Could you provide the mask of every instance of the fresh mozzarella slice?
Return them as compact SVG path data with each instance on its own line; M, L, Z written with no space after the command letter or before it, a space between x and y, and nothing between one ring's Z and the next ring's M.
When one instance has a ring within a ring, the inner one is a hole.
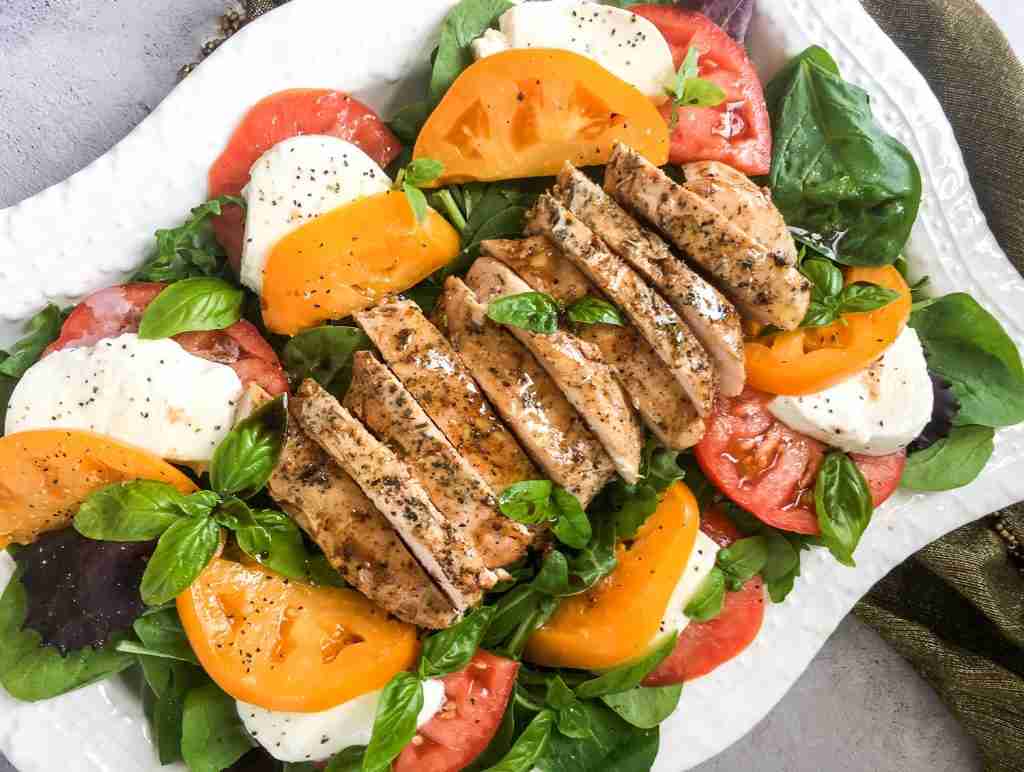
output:
M699 531L685 568L666 608L665 614L659 628L658 636L684 630L690 622L684 611L714 567L720 547L703 532Z
M903 448L919 435L932 417L933 393L923 349L915 331L908 326L873 365L847 380L820 392L803 396L780 396L768 403L769 410L776 418L791 428L842 450L874 456L886 455Z
M262 287L264 269L274 246L286 235L310 220L360 197L387 191L392 182L379 166L357 146L335 137L319 135L301 135L282 141L268 150L252 165L249 182L243 190L246 206L246 224L240 274L242 283L259 293Z
M149 451L168 460L183 462L206 462L233 424L237 404L244 389L233 368L192 355L171 339L143 340L131 332L90 346L58 350L33 365L18 383L9 401L5 430L7 434L35 429L62 428L96 432Z
M287 762L321 761L349 747L369 745L377 708L382 690L362 695L323 712L307 713L272 711L240 701L237 702L237 711L248 733L276 759ZM417 727L424 726L441 708L445 700L444 684L439 680L430 679L423 682L424 704L417 718Z
M506 11L499 19L499 30L489 30L470 44L474 55L478 59L509 49L536 48L552 48L572 51L590 58L649 97L665 98L665 89L674 76L672 53L663 36L651 22L627 10L588 2L553 2L527 2Z

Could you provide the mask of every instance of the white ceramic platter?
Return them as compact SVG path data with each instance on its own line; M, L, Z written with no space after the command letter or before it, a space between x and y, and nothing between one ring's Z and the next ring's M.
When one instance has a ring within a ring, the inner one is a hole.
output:
M409 79L423 71L443 15L454 0L407 0L359 5L335 0L296 0L246 28L224 45L166 99L130 136L99 160L65 182L0 213L0 347L16 339L25 320L49 300L64 304L90 291L116 283L141 261L155 229L178 221L188 208L204 200L206 171L246 109L266 94L290 87L334 87L350 91L387 116L412 96ZM784 604L770 607L759 638L741 656L687 687L678 713L662 726L662 748L655 770L681 772L718 753L745 734L782 698L856 601L888 571L919 548L959 526L1024 497L1024 427L998 433L994 457L979 480L960 491L926 496L900 493L877 513L857 552L857 569L842 568L822 550L807 555L796 589ZM930 275L935 292L968 291L998 317L1018 345L1024 348L1024 282L998 247L977 204L953 132L926 82L855 0L760 0L749 47L765 80L789 57L814 41L834 54L845 76L870 91L879 122L908 146L922 167L925 186L923 206L907 252L915 275ZM22 772L158 770L136 694L118 679L39 704L18 704L0 691L0 749ZM0 583L6 583L12 563L0 555Z

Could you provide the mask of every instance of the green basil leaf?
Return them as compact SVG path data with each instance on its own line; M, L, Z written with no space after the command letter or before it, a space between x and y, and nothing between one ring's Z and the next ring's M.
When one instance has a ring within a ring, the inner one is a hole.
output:
M577 549L583 549L589 542L592 535L592 528L589 520L575 496L561 487L555 486L552 493L552 501L557 515L552 527L552 532L562 543Z
M731 590L736 591L763 569L768 559L768 539L762 535L756 535L735 541L730 546L720 550L717 557L716 564L723 572L728 585Z
M252 511L246 503L239 499L233 497L224 501L216 510L214 518L219 525L236 532L244 528L251 528L257 525ZM267 541L269 541L269 535L267 535Z
M869 487L862 473L856 465L845 453L833 452L827 455L818 474L815 489L815 503L822 540L839 562L845 565L855 566L853 555L858 543L872 516L873 506Z
M812 292L820 298L825 298L837 296L843 291L844 279L842 272L830 260L819 258L807 258L801 263L800 272L812 282Z
M761 573L773 602L778 603L782 602L792 589L795 578L799 573L800 565L799 548L795 547L788 537L776 531L766 530L764 534L767 541L767 559Z
M900 484L913 490L934 491L950 490L967 485L978 477L994 451L994 428L980 426L959 426L954 428L948 437L939 440L926 449L913 453L909 456Z
M176 609L168 608L153 614L144 615L135 621L133 625L134 631L151 656L161 656L198 665L198 661L192 649L179 617Z
M458 4L449 11L442 25L437 51L433 61L429 90L430 101L436 106L454 81L473 61L470 44L496 22L501 15L514 5L508 0L461 0Z
M194 277L175 282L163 290L149 305L144 312L139 327L139 337L143 339L161 339L192 331L222 330L241 320L244 292L223 280L209 277Z
M648 687L638 686L624 692L602 696L601 700L619 716L633 726L643 729L653 729L672 715L678 705L683 687L682 683L659 687Z
M462 670L467 667L478 649L496 612L495 607L481 607L472 611L454 626L431 635L424 640L418 671L422 679L437 678Z
M252 512L253 524L235 531L236 539L241 549L257 561L271 570L290 578L303 581L308 578L308 564L309 558L301 532L293 520L283 513L274 510L260 509Z
M487 311L488 317L495 322L520 328L540 334L552 334L558 330L559 305L549 294L535 292L527 292L498 298L490 302Z
M566 313L569 320L579 324L603 324L623 326L625 322L619 310L612 304L605 300L591 296L587 296L576 301L569 306Z
M207 490L200 490L185 497L179 506L183 513L189 517L206 517L210 516L215 508L221 503L221 499L220 495L213 491Z
M900 297L900 293L885 287L865 282L856 282L844 288L839 297L839 309L841 314L873 311L881 308L891 303Z
M805 328L826 326L831 324L839 318L840 312L838 298L831 298L826 301L821 301L813 300L809 303L807 312L801 322L800 326Z
M6 416L11 397L18 382L16 379L4 375L0 375L0 427L6 426ZM0 361L5 361L6 355L0 351Z
M287 419L287 408L283 394L262 406L234 427L216 448L210 466L210 481L215 491L226 496L234 495L247 498L259 491L266 485L280 456Z
M726 576L720 568L715 567L704 580L684 610L685 615L695 622L706 622L719 616L724 603L726 588Z
M363 772L385 772L390 769L391 763L415 735L418 716L423 707L424 699L422 682L416 676L407 672L400 672L393 677L384 688L381 694L375 717L371 739L364 756L362 767Z
M909 324L919 335L927 357L929 370L950 382L961 407L956 419L957 424L997 427L1014 425L1024 421L1024 367L1017 347L996 319L967 294L957 293L942 297L929 305L912 312Z
M360 328L343 326L320 326L301 332L286 343L282 351L282 362L293 383L300 383L310 377L336 397L343 398L351 381L353 354L358 351L372 349L372 342Z
M437 160L428 158L417 158L410 163L405 169L405 182L418 188L429 184L435 181L444 172L444 167L443 163Z
M629 690L639 685L675 648L678 634L674 633L666 636L645 656L633 662L608 671L596 678L586 681L576 687L576 694L584 700Z
M57 306L50 304L31 318L26 326L25 334L10 350L7 357L0 361L0 374L15 379L22 377L29 368L38 361L44 350L59 337L66 314Z
M305 581L316 586L338 587L343 588L348 586L341 574L334 568L324 554L319 553L307 557L305 569Z
M160 538L143 576L140 588L142 600L151 606L169 602L190 586L212 559L220 543L220 527L213 519L191 518L178 520L171 524Z
M408 201L417 223L421 223L426 219L429 209L429 205L425 195L419 188L414 186L409 183L403 183L402 189Z
M178 228L157 230L155 252L131 278L132 282L161 282L170 283L191 277L221 274L226 272L225 263L226 253L217 240L212 228L211 218L221 215L225 206L233 205L245 208L244 200L236 196L220 196L192 209L186 222Z
M93 540L124 542L146 541L157 538L173 523L186 515L183 508L187 497L169 484L155 481L139 480L108 485L90 494L82 503L73 521L75 529L84 536Z
M231 766L256 745L246 731L238 715L235 700L212 683L190 690L185 698L182 722L182 756L190 772L219 772Z
M712 107L720 105L726 101L727 96L725 91L717 84L712 81L700 78L691 78L686 81L683 97L677 104L683 107Z
M505 756L496 764L490 768L489 772L529 772L544 752L550 739L555 721L554 712L544 709L536 715Z
M547 480L533 480L516 483L503 490L499 495L499 509L504 515L522 523L531 524L537 524L548 521L553 517L551 499L553 484Z
M570 593L568 561L564 554L556 550L551 550L545 556L540 569L531 585L539 592L556 598Z

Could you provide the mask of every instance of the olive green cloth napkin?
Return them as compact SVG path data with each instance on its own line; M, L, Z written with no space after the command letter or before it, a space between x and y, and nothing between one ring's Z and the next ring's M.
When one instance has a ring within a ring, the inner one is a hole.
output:
M874 628L928 680L979 745L987 770L1024 770L1024 580L1018 545L1024 541L1024 505L1018 505L964 527L925 548L882 580L855 609L856 615ZM996 237L1018 269L1024 269L1024 70L996 25L973 0L861 0L871 14L925 76L944 107L962 147L974 187ZM246 13L250 19L288 0L248 0ZM224 23L224 35L232 33L245 18L231 15Z

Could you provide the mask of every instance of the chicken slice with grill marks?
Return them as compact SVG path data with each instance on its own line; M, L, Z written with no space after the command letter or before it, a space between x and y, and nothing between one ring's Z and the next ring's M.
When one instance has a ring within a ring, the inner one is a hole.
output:
M644 422L664 446L682 451L696 444L704 434L705 426L682 387L660 360L652 348L632 325L619 326L602 324L581 325L578 334L580 338L597 346L607 363L614 368L629 396ZM585 296L599 294L586 277L544 237L532 237L521 240L495 240L482 242L483 253L499 260L514 271L534 290L548 294L564 305L569 305Z
M531 540L531 534L526 527L506 517L499 511L496 497L482 477L463 459L393 374L369 351L355 353L352 381L343 403L346 407L396 453L427 491L438 510L463 534L474 543L488 569L505 566L521 558Z
M544 234L626 314L687 393L699 415L707 416L713 408L716 389L714 370L706 351L674 309L622 259L616 255L578 218L553 196L543 193L528 217L528 228L531 232Z
M411 624L434 629L447 628L458 615L451 603L432 581L399 538L390 524L343 469L314 442L306 436L293 419L287 428L281 456L268 484L270 495L320 547L331 564L347 582L390 613ZM290 410L296 410L299 400L292 400Z
M461 279L449 277L439 304L443 310L452 344L509 427L513 429L523 445L552 481L574 494L584 508L615 474L615 467L597 437L593 434L548 373L519 341L487 317L485 308Z
M644 228L598 185L568 162L560 173L553 194L577 217L581 220L615 253L628 263L659 291L688 325L714 362L720 389L727 397L741 393L746 380L743 338L739 315L734 307L720 292L673 254L665 241L651 230Z
M303 431L349 474L363 492L391 524L401 540L458 611L462 611L480 602L483 591L496 583L496 574L485 567L474 545L436 509L423 487L391 450L381 443L331 395L314 381L307 379L297 392L300 399L295 416Z
M639 469L643 444L643 431L631 404L622 387L596 347L562 330L549 334L537 334L515 326L507 326L508 330L535 356L607 451L620 475L630 484L639 480ZM530 287L511 270L494 258L482 257L475 261L467 275L466 282L484 306L501 297L530 292Z
M779 251L772 251L737 227L705 198L678 184L633 150L620 143L616 145L606 170L605 189L624 207L652 224L681 250L711 275L743 312L756 320L786 330L796 329L803 319L810 301L810 283L798 270L791 256Z
M466 461L475 468L496 494L513 483L538 478L539 473L512 435L495 414L468 370L455 353L450 344L412 301L393 300L356 314L355 319L371 339L392 371Z

